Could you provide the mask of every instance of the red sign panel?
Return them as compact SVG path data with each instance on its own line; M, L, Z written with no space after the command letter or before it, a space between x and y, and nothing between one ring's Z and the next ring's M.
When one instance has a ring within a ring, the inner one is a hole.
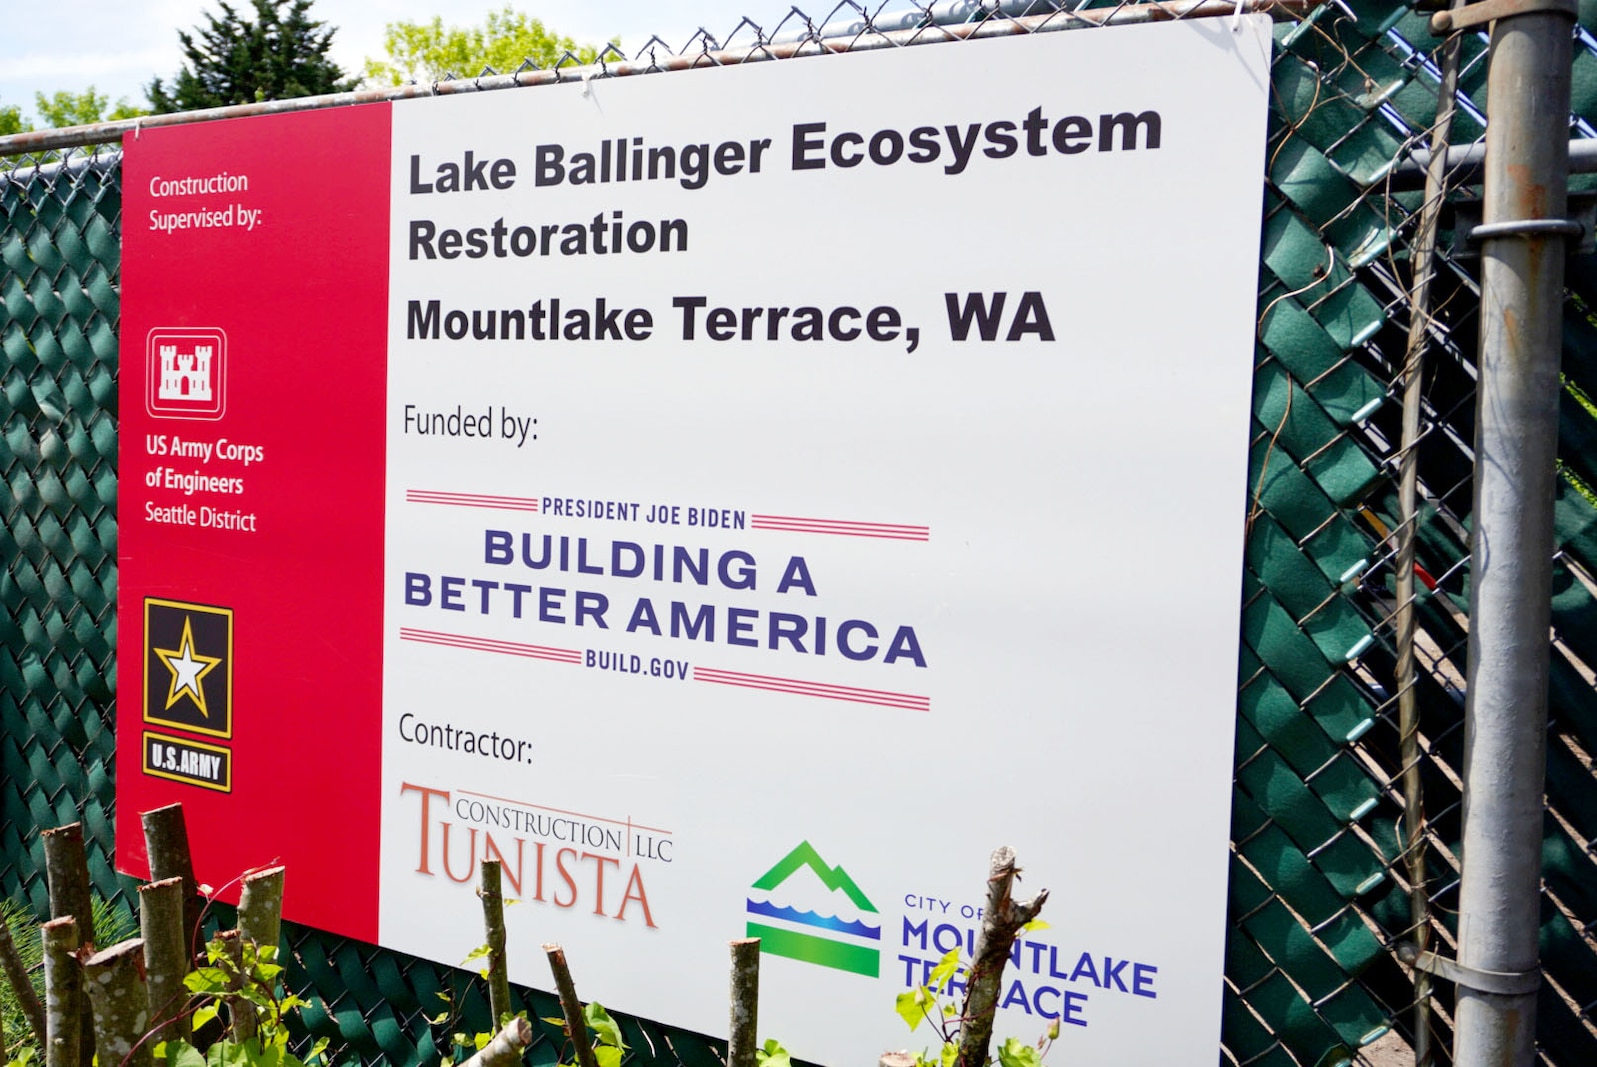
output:
M180 800L186 809L199 879L221 888L251 867L282 861L299 873L288 882L287 913L297 921L376 941L380 712L389 108L379 105L146 131L125 144L120 567L122 735L118 747L118 868L147 873L139 812Z

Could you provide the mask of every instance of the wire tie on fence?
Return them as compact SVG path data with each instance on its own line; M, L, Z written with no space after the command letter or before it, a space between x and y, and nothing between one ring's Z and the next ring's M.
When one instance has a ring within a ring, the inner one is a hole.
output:
M133 129L134 139L139 140L141 136L142 124L142 117L135 117Z
M1358 741L1374 724L1374 718L1365 718L1348 732L1345 737L1346 742L1351 743Z
M1235 4L1231 20L1231 30L1234 34L1240 32L1243 13L1246 4L1246 0L1235 0Z
M1400 942L1397 947L1398 958L1415 969L1435 976L1461 987L1484 993L1507 996L1535 994L1541 983L1540 967L1529 971L1515 972L1488 971L1468 966L1430 951L1420 952L1417 946L1409 942Z

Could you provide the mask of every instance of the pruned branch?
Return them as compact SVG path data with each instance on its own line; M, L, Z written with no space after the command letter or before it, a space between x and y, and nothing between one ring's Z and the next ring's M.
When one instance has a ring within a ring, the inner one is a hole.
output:
M533 1029L526 1019L517 1016L512 1018L484 1048L462 1063L459 1067L511 1067L521 1062L524 1051L532 1043Z
M181 804L174 804L140 813L152 881L178 878L182 880L184 896L184 926L186 947L191 956L201 956L201 926L205 903L199 893L185 821Z
M760 938L746 938L730 941L731 967L730 1020L727 1067L756 1067L760 952Z
M92 954L95 940L89 876L81 822L41 831L52 920L70 916L76 920L82 950ZM97 1036L89 1002L85 999L82 1005L80 1051L80 1065L90 1067L97 1047Z
M153 1060L148 1043L143 1041L149 1016L143 959L143 940L133 937L91 957L84 963L85 983L93 1013L96 1044L102 1062L127 1067L153 1067Z
M481 886L479 890L483 908L488 955L487 975L491 1013L494 1026L500 1026L511 1013L502 888L502 865L500 860L485 860L480 865Z
M256 1036L258 1032L258 1020L254 1004L236 992L224 996L230 1015L233 1041L241 1043ZM232 974L230 985L233 990L242 990L251 979L244 969L243 950L243 941L237 929L219 932L213 940L220 945L222 954L230 963Z
M0 918L0 966L13 991L14 995L37 1039L42 1045L45 1041L46 1029L45 1012L33 988L25 967L18 953L9 928Z
M556 983L559 998L578 1067L599 1067L588 1035L585 1017L561 945L549 943L544 945Z
M1017 904L1012 898L1013 885L1020 873L1014 849L1001 845L991 856L987 899L971 965L967 977L967 993L962 1012L961 1037L957 1063L962 1067L984 1067L987 1061L994 1019L1002 984L1002 976L1015 937L1025 925L1034 919L1047 899L1048 892L1045 888L1029 901Z
M189 998L184 979L191 963L185 931L183 884L180 878L171 878L139 887L141 933L145 943L144 951L151 1025L156 1029L152 1041L179 1039L189 1041L193 1037L189 1014L184 1009Z
M45 1067L79 1067L82 1057L84 1010L86 999L83 983L83 968L77 956L81 943L76 919L67 916L44 923L40 926L46 1000L45 1038L42 1042Z
M70 916L77 920L80 937L85 944L93 945L94 937L89 876L81 822L42 831L51 918Z

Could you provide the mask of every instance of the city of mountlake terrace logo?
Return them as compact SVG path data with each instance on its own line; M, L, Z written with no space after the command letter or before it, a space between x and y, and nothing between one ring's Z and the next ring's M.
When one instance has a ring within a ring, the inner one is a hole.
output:
M752 884L747 901L747 936L761 938L761 952L875 978L879 975L881 928L878 910L841 866L829 866L806 840Z

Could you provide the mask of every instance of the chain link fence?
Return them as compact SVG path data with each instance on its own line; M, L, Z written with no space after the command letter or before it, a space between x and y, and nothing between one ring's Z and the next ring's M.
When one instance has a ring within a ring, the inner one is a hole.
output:
M1452 990L1440 982L1417 1022L1415 978L1394 949L1423 937L1451 955L1458 886L1476 336L1479 301L1477 262L1461 237L1480 188L1458 171L1451 187L1426 192L1412 157L1445 112L1444 57L1421 12L1371 0L1272 6L1277 18L1261 261L1232 836L1233 849L1221 1061L1251 1067L1328 1067L1357 1058L1384 1065L1413 1062L1417 1025L1428 1030L1435 1063L1448 1062ZM0 891L46 911L40 828L82 819L97 891L126 908L132 886L113 872L116 568L119 150L107 146L0 160L0 649ZM1597 312L1597 258L1585 253L1569 260L1557 518L1538 1034L1542 1061L1560 1067L1597 1063L1597 698ZM796 10L769 32L746 19L721 40L703 30L679 48L654 38L630 57L607 52L596 76L946 42L1013 33L1092 28L1180 15L1224 17L1247 3L978 3L967 0L874 17L847 4L818 19ZM293 926L291 979L311 999L305 1025L348 1059L406 1064L435 1061L453 1029L486 1029L487 1003L474 974ZM1415 728L1404 745L1398 663L1399 469L1409 453L1417 460ZM1461 37L1451 143L1473 144L1484 131L1486 37L1469 32ZM1592 138L1597 108L1597 3L1583 2L1575 40L1573 138ZM638 1019L622 1020L639 1063L716 1063L712 1041ZM1412 325L1427 346L1418 434L1405 441L1401 407ZM1414 304L1417 232L1427 197L1438 198L1440 235L1424 306ZM551 73L484 74L472 83L414 91L459 91L580 75L570 63ZM558 1014L548 996L517 991L536 1016ZM559 1049L545 1037L531 1058L552 1063ZM1591 193L1597 181L1576 175L1571 190ZM1189 200L1251 191L1198 189Z

